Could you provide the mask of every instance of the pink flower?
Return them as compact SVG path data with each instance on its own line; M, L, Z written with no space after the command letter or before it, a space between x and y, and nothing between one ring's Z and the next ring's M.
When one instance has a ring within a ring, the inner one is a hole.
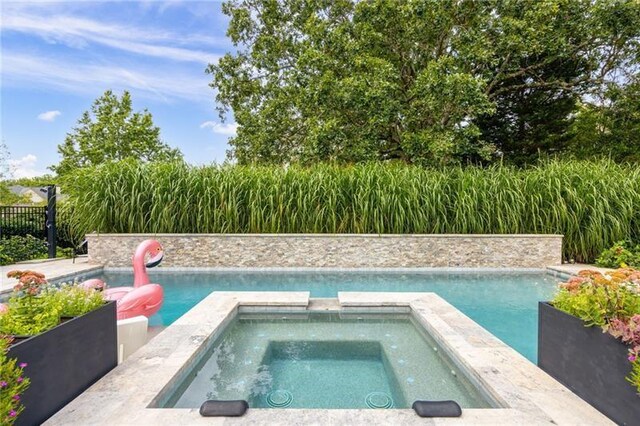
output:
M24 377L18 377L17 382L18 383L22 383L24 379L22 378Z
M9 413L10 418L11 417L15 417L17 416L17 412L15 410L11 410Z
M20 368L24 368L28 366L28 364L24 362L20 363L19 366Z
M636 355L632 354L628 356L628 360L631 362L635 362L637 358Z
M19 401L20 400L20 396L17 394L16 394L12 397L15 401Z
M0 387L2 388L7 387L8 383L5 381L0 381Z

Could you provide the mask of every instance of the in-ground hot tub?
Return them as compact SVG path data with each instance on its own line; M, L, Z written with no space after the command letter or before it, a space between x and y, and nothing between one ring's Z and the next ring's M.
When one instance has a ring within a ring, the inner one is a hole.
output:
M306 313L239 314L172 394L164 407L199 408L205 400L247 400L250 408L410 408L415 400L454 400L463 408L485 408L491 406L486 395L474 386L439 346L416 321L411 314L393 314L341 313L326 311Z
M423 425L425 420L408 407L416 395L423 399L453 398L463 406L461 417L447 421L462 424L611 424L608 419L519 354L479 326L434 293L338 293L338 299L309 299L309 292L214 292L49 420L46 424L59 425L109 424L200 425L221 424L227 420L201 417L198 408L209 396L217 398L245 394L251 406L241 420L248 424L408 424ZM244 321L257 337L264 332L262 346L249 338L240 345L242 330L232 332L235 355L229 356L224 348L225 331L240 327ZM332 399L330 393L348 382L350 391L342 391L341 399L350 399L347 409L325 409L348 402ZM395 323L407 325L407 319L412 327L413 339L402 333L393 338ZM409 348L403 355L396 354L406 340L423 341L422 349ZM284 310L288 313L271 322L263 316ZM256 390L265 369L270 372L261 392ZM433 383L416 376L425 369ZM419 367L403 370L401 360ZM338 372L334 370L340 363L351 364ZM282 328L281 322L291 322L295 327ZM412 383L419 387L417 393L408 389ZM321 408L289 408L310 407L315 403L324 404ZM351 329L349 337L341 328L345 325ZM216 375L228 382L209 380ZM363 407L388 407L388 409L359 409ZM311 384L303 383L306 376L312 377ZM276 333L267 339L267 330Z

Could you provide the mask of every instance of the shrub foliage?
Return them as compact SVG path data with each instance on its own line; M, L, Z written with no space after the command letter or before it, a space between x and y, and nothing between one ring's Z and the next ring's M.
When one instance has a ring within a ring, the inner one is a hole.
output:
M79 170L66 180L76 232L153 233L441 233L548 233L565 235L564 255L577 261L591 261L603 250L619 240L639 238L640 231L640 170L606 161L592 162L548 162L526 169L497 166L489 168L459 167L435 169L387 164L368 164L349 166L318 165L307 168L220 166L194 167L178 163L140 163L125 161Z
M28 260L37 259L44 259L48 257L48 249L46 241L28 234L24 236L15 235L5 239L0 239L0 266L7 265ZM69 258L73 256L73 248L62 248L58 246L56 249L56 256Z
M611 248L604 250L596 260L596 265L608 268L614 268L629 267L640 268L640 243L634 247L632 244L625 241L618 241Z
M27 260L47 257L48 250L46 242L42 239L36 238L31 235L21 236L14 235L9 238L0 240L0 265L5 265Z

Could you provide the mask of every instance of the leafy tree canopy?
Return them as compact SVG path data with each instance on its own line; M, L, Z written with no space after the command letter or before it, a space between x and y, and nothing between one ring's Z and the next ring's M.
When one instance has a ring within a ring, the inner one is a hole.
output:
M618 161L623 161L640 163L640 76L637 76L625 86L612 85L598 102L584 103L581 107L572 125L569 142L570 151L580 158L597 156L606 156Z
M225 3L222 10L231 17L228 34L238 49L208 67L223 119L230 109L239 125L237 136L231 139L230 155L242 163L272 163L328 161L351 162L396 159L419 164L443 164L468 160L489 160L498 153L522 162L539 151L561 150L571 114L581 96L597 92L637 61L640 30L640 3L635 0L407 0L233 0Z
M153 124L152 116L147 110L133 113L130 93L125 91L120 99L108 89L100 98L95 100L91 108L91 112L85 111L72 132L68 133L64 143L58 146L58 151L63 158L58 165L50 167L53 171L62 176L77 168L104 163L113 160L121 160L127 158L136 158L143 161L164 161L183 158L178 149L172 149L160 140L160 129Z
M9 179L5 181L9 185L16 185L34 187L38 186L42 187L53 184L58 184L59 179L57 177L50 174L45 174L45 175L33 177L26 177L14 179Z

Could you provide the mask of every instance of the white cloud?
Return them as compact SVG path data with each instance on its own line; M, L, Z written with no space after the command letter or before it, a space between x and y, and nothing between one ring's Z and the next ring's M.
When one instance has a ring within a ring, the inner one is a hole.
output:
M157 28L150 28L126 27L121 25L105 23L79 17L60 15L26 13L18 8L10 14L6 13L0 24L1 31L12 31L38 36L49 43L61 43L76 49L84 49L91 43L99 44L127 52L177 61L198 62L205 64L216 61L220 56L207 51L171 46L173 44L183 44L187 42L194 42L211 45L215 47L224 48L228 46L229 40L199 35L186 35L176 34Z
M19 33L40 38L49 44L63 44L73 49L52 49L48 51L36 51L3 46L1 56L2 86L33 87L95 97L107 88L115 91L130 90L135 97L170 102L178 99L210 105L216 92L208 86L210 79L204 72L204 64L214 62L232 46L230 40L225 37L190 31L191 27L166 29L149 18L143 22L111 21L101 18L84 16L90 9L90 1L74 1L37 3L32 0L28 2L8 2L2 4L2 15L0 19L0 36L10 33ZM153 0L162 10L182 3L169 4ZM104 49L118 51L100 53ZM52 51L64 53L53 56Z
M57 110L53 110L51 111L47 111L40 114L36 117L40 120L49 122L53 122L57 117L61 115L61 112Z
M13 177L17 179L24 178L29 178L38 176L46 174L46 171L38 170L36 166L38 160L36 156L32 154L29 154L17 160L9 160L8 162L10 167L12 171Z
M237 132L238 124L234 122L235 123L219 123L212 121L206 121L200 125L200 128L210 128L213 132L213 133L230 136L235 136Z
M167 102L174 98L210 103L215 94L208 86L208 77L203 74L199 76L179 71L160 73L148 67L133 69L101 63L81 62L71 66L64 60L42 56L33 56L4 50L2 63L3 85L54 88L67 92L95 96L97 92L109 88L115 90L130 90L136 95Z

